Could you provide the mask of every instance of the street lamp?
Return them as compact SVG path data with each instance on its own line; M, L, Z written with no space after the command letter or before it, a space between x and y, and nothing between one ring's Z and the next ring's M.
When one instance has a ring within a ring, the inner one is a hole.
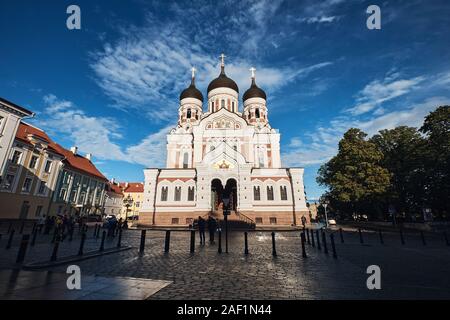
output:
M327 211L328 202L327 200L321 205L324 207L326 224L326 228L328 228L328 224Z
M123 203L126 208L126 214L125 223L127 223L128 218L129 206L130 208L133 204L133 200L131 196L129 195L123 199Z
M230 202L229 198L224 198L223 201L223 212L225 224L225 250L227 254L228 252L228 220L227 218L230 213L229 210L229 202Z

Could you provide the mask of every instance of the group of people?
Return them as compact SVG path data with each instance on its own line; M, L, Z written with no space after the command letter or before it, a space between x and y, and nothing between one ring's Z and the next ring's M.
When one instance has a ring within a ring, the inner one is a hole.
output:
M199 230L200 238L200 244L203 245L205 244L205 232L206 228L208 228L209 234L209 239L210 243L214 243L214 238L216 230L218 225L216 219L215 219L211 216L210 215L206 221L203 217L199 216L197 221L197 225Z

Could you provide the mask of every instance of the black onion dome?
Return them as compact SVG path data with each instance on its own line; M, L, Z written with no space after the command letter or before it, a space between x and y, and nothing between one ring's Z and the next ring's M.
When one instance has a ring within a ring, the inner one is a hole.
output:
M195 98L203 102L203 96L201 92L196 88L195 83L193 78L190 85L190 86L182 91L180 95L180 100L184 99L185 98Z
M212 90L214 89L223 87L232 89L236 91L236 92L240 92L239 91L238 87L235 81L227 77L224 71L224 67L222 65L221 70L221 72L219 76L210 82L207 89L208 93Z
M252 83L250 88L244 93L243 97L243 101L247 100L248 99L257 97L266 100L266 93L260 88L256 85L255 80L256 79L252 79Z

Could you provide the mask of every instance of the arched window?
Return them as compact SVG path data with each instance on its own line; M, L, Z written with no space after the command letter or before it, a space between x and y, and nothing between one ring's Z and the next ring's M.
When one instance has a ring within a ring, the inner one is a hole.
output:
M189 155L186 151L183 156L183 168L188 168L188 161Z
M253 188L254 194L254 199L255 201L259 201L260 199L260 187L258 186L254 186L254 190Z
M161 201L167 201L168 195L168 188L166 185L165 187L163 186L161 190Z
M225 108L225 101L223 98L221 101L221 108Z
M190 119L191 117L191 110L189 107L187 110L187 119Z
M235 103L233 100L232 105L232 112L235 112Z
M181 187L175 187L174 200L175 201L181 201Z
M274 200L273 186L267 186L267 200L272 201Z
M211 111L214 112L214 101L212 101L211 104Z
M260 111L258 107L255 111L255 116L256 118L260 118Z
M280 186L280 194L281 200L287 200L287 190L286 186Z
M194 187L192 186L193 187L188 187L188 201L194 201Z

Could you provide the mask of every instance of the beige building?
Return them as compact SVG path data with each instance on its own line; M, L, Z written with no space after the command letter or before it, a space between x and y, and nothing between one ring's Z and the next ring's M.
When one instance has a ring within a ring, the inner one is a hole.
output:
M59 167L64 155L53 148L51 139L41 130L28 124L22 122L19 125L12 145L8 153L5 169L4 178L0 186L0 218L7 219L36 219L47 213L50 204L50 200L57 183Z
M132 199L131 206L127 209L125 205L123 205L121 218L125 218L127 216L128 218L133 217L138 217L141 209L144 197L144 184L140 182L128 182L124 183L119 183L120 186L123 191L123 196L125 200L129 197Z
M123 208L123 198L124 198L122 190L119 185L113 180L106 185L106 189L104 209L104 215L115 215L118 219L125 216Z
M0 98L0 183L2 182L4 171L6 166L9 153L14 141L18 127L22 118L33 116L35 114L30 111L13 103L2 98Z

